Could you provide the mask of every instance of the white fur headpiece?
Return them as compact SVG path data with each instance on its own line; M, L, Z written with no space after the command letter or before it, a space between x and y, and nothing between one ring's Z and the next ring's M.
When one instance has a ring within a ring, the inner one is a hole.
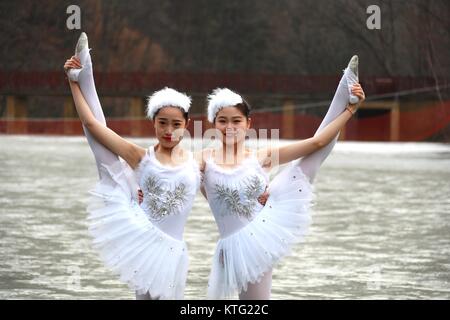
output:
M216 88L212 93L208 95L208 121L213 123L217 113L224 107L229 107L234 106L238 104L243 103L242 97L238 94L226 88Z
M155 92L152 96L148 97L147 108L146 112L148 118L152 119L157 111L163 107L169 106L181 108L184 112L188 112L191 105L191 98L185 94L179 92L171 88L167 87L163 89Z

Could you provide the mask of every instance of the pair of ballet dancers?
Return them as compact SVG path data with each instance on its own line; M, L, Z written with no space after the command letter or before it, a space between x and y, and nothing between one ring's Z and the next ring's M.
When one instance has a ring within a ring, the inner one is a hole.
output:
M148 97L147 116L152 120L158 142L148 148L143 148L119 136L107 126L94 83L92 63L86 34L82 33L76 47L75 55L66 61L64 66L78 114L98 168L99 180L89 198L88 211L89 230L93 238L93 243L104 263L135 291L137 299L183 299L188 269L188 253L183 237L183 230L196 194L200 190L208 201L220 234L213 258L208 284L207 297L211 299L232 298L237 293L240 299L270 299L273 267L285 256L289 254L293 245L303 240L311 222L310 208L313 195L313 181L319 168L335 145L340 131L366 98L358 80L358 57L354 56L345 70L327 113L313 137L280 146L252 150L245 147L245 136L251 125L251 107L241 95L226 88L214 90L208 97L207 118L213 125L221 144L219 148L210 148L194 153L181 147L179 138L189 123L190 97L171 88L165 88ZM287 164L270 182L268 173L274 166ZM136 190L142 190L141 197Z

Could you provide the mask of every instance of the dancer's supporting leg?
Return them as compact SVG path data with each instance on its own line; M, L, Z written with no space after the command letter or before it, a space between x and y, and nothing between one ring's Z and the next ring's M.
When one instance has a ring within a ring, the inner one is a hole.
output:
M80 61L83 66L82 70L69 70L69 78L78 82L82 93L92 112L97 120L106 126L106 122L96 89L93 75L93 71L91 57L89 52L87 38L83 32L77 44L76 53ZM120 160L119 160L118 156L105 147L95 139L83 124L83 128L90 147L93 153L95 158L99 176L100 178L107 179L111 184L115 184L113 180L108 178L108 175L104 174L104 170L101 165L104 164L111 165ZM136 299L141 300L152 300L149 294L139 295L136 292Z
M239 300L268 300L270 299L272 283L272 269L265 273L260 282L253 284L249 283L246 291L242 291L239 295Z
M358 82L358 59L355 55L351 60L348 67L345 70L334 96L328 111L315 134L316 135L339 115L344 111L349 102L351 86ZM303 172L310 178L310 182L312 183L318 170L323 162L331 152L338 139L339 134L329 144L313 153L299 160L299 164Z

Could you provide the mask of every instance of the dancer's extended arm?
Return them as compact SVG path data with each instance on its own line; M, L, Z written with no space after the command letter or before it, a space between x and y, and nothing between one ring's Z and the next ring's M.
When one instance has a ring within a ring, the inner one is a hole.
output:
M276 152L278 156L278 164L283 164L295 160L313 153L329 144L336 136L357 109L357 105L352 105L347 108L352 109L351 112L344 109L338 116L313 137L286 145L278 148L272 148L269 153L265 150L259 151L263 154L270 154L269 156L272 160L274 157L274 152ZM359 92L355 94L363 100L363 94ZM271 165L275 165L272 162Z
M121 137L97 120L90 109L82 93L78 84L72 81L69 81L70 86L74 100L76 109L83 124L96 140L103 145L113 153L121 157L134 169L138 164L145 153L145 149L126 140Z
M359 83L354 82L351 92L359 98L359 102L353 106L348 104L349 99L348 78L350 74L348 68L341 79L329 109L321 124L313 137L270 150L261 150L260 157L264 159L268 154L270 159L269 163L273 165L273 159L278 159L278 164L283 164L295 160L300 159L299 165L312 182L318 169L331 151L337 140L340 131L351 117L351 113L345 110L348 106L354 113L365 98L363 90ZM277 152L276 157L273 152Z

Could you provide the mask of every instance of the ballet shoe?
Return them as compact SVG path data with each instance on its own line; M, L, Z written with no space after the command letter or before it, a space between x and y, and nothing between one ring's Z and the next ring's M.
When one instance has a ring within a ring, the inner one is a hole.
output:
M76 48L75 51L75 56L79 57L80 52L84 49L87 48L88 48L88 40L87 36L85 32L82 32L77 42Z
M354 55L351 59L348 65L348 67L358 78L358 56L356 55Z
M88 42L88 38L85 32L82 32L77 42L77 44L75 50L75 56L79 58L82 68L78 69L73 69L69 70L68 75L68 76L71 81L78 82L78 79L81 72L84 68L85 65L90 62L88 58L89 54Z
M348 89L349 91L349 103L351 104L355 104L359 102L359 98L351 93L352 86L359 81L358 78L358 63L359 63L357 54L356 56L355 54L351 59L348 65L348 66L344 72L346 76Z

